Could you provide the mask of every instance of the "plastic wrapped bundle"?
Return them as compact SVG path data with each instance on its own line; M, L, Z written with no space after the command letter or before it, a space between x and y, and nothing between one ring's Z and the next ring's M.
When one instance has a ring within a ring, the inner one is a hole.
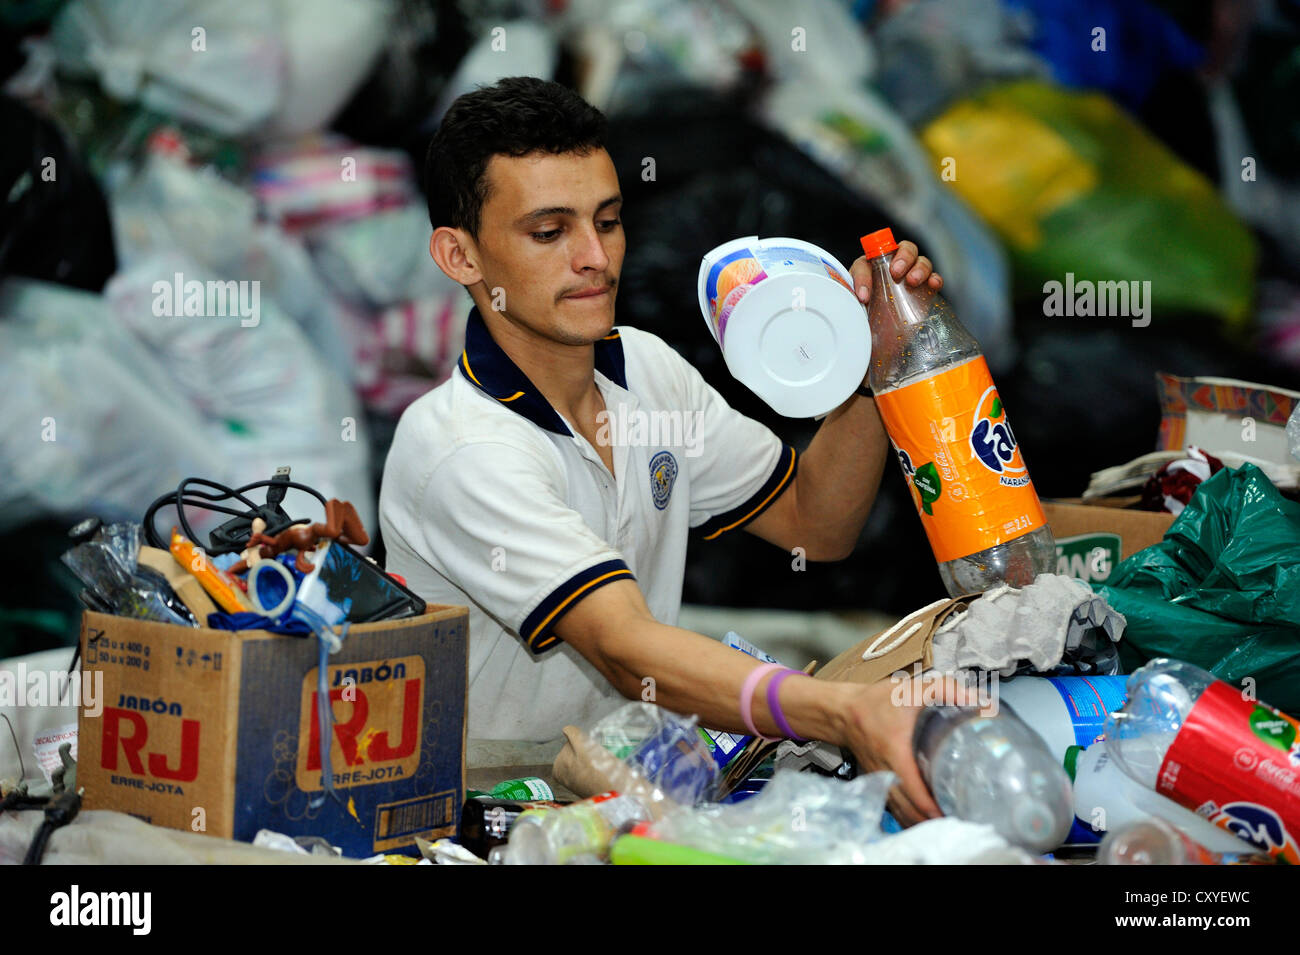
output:
M114 320L132 332L162 366L173 385L203 417L203 439L218 452L224 464L215 473L237 475L227 483L240 484L288 463L297 474L310 475L313 484L323 495L353 501L364 524L374 523L374 504L368 469L368 445L358 403L347 383L331 372L308 342L302 330L271 301L262 297L256 280L220 281L188 257L171 253L144 260L113 278L105 292ZM315 499L291 489L283 505L291 513L314 513Z
M373 66L388 33L392 4L383 0L228 0L214 5L206 0L177 0L161 5L151 0L79 0L68 5L54 22L51 35L60 68L74 75L95 76L109 95L196 124L228 137L251 134L293 135L323 127L336 114Z
M855 864L867 861L871 853L867 846L881 837L881 821L888 793L898 777L888 772L871 773L848 782L809 773L779 771L758 795L735 805L712 805L675 814L654 825L651 834L656 838L741 860L763 864Z
M239 462L230 462L206 436L204 420L175 382L158 365L156 357L117 324L100 296L39 282L10 279L0 287L0 377L6 383L0 439L0 529L46 514L68 516L92 512L108 518L137 518L161 491L193 473L228 478Z

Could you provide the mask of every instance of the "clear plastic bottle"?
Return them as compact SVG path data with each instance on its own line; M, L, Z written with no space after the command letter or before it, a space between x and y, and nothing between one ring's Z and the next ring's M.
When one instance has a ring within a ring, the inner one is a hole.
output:
M1071 786L1063 767L1048 750L1047 745L1003 703L996 716L983 716L978 709L942 706L926 708L918 720L914 737L916 760L942 812L967 821L989 824L1009 842L1035 852L1051 851L1062 844L1070 830L1073 814Z
M1233 834L1217 827L1200 816L1143 785L1119 768L1102 739L1083 749L1072 747L1073 754L1067 754L1066 767L1074 778L1074 807L1079 826L1076 830L1094 836L1089 840L1094 844L1108 832L1121 829L1133 823L1157 817L1209 851L1238 854L1251 851L1252 847Z
M1203 819L1245 841L1256 850L1291 864L1300 864L1295 836L1300 826L1300 723L1262 702L1244 689L1216 679L1211 673L1185 662L1157 657L1133 673L1128 680L1126 706L1108 717L1105 730L1107 750L1118 766L1134 780L1200 815Z
M938 563L941 577L951 597L980 592L1002 582L1025 587L1040 573L1056 572L1056 545L977 342L964 328L945 299L930 287L910 288L888 271L897 244L888 228L860 239L872 269L873 287L867 310L873 338L869 378L880 412L909 484L914 488L917 508Z
M1118 766L1139 783L1152 790L1158 790L1158 777L1167 752L1201 694L1216 681L1213 675L1192 664L1162 658L1150 662L1133 673L1128 682L1128 701L1122 709L1108 716L1105 733L1108 751Z
M506 864L543 865L568 864L596 864L607 860L610 845L616 837L628 831L638 823L651 820L651 814L638 799L614 792L607 792L583 801L541 813L528 812L521 815L511 831L507 849L502 860Z
M1226 853L1213 851L1195 841L1164 820L1153 818L1132 822L1107 834L1098 849L1098 863L1109 865L1207 865L1267 863L1269 857L1249 851L1250 847L1242 843L1242 852Z

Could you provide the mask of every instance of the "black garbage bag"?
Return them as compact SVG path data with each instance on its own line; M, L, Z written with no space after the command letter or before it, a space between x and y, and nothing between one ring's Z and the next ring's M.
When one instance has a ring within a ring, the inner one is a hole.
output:
M103 193L77 152L53 122L13 98L0 93L0 196L6 197L0 205L0 276L11 274L63 284L95 292L100 292L117 265L107 205Z

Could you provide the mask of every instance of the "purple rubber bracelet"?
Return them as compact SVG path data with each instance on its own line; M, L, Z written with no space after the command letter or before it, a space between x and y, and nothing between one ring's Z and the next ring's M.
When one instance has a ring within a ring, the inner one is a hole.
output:
M781 737L766 737L757 728L752 717L752 696L758 684L766 674L784 669L779 663L762 663L751 671L743 684L739 699L739 707L743 722L752 735L767 742L778 741Z
M769 709L778 728L787 738L800 742L806 742L805 738L798 736L789 725L785 718L779 702L779 687L784 680L793 675L806 675L800 671L792 669L784 669L773 677L769 683L766 692Z

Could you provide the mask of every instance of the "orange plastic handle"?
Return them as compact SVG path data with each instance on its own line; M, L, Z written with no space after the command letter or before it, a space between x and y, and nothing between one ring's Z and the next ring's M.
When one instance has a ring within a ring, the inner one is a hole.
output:
M210 597L227 613L239 613L253 609L250 604L231 576L211 563L204 551L196 546L174 528L169 548L175 559L192 574L196 577Z

